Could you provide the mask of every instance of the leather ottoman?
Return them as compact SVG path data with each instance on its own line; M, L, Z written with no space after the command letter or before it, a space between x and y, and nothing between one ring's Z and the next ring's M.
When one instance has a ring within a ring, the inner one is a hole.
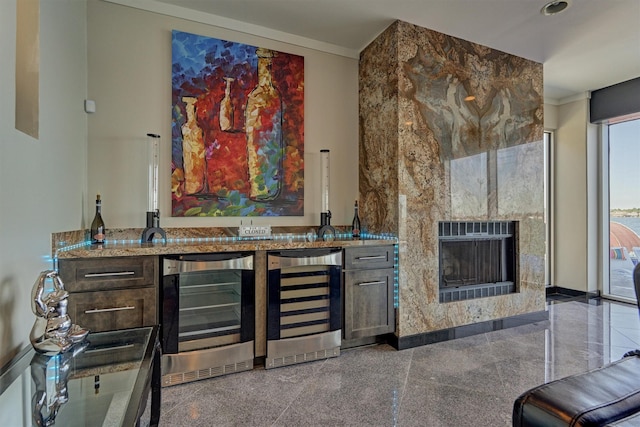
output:
M514 427L602 426L608 425L623 426L640 426L640 356L632 355L598 369L556 380L534 388L520 395L514 403L512 423Z

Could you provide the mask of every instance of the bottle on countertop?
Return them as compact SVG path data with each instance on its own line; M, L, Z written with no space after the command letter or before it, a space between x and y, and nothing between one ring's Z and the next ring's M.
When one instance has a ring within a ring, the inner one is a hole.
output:
M359 211L358 205L358 201L356 199L354 209L354 215L352 223L352 236L355 238L361 237L360 236L361 225L358 211Z
M101 199L99 193L96 197L96 210L94 218L91 225L91 244L103 244L105 240L105 235L106 231L104 222L101 215Z

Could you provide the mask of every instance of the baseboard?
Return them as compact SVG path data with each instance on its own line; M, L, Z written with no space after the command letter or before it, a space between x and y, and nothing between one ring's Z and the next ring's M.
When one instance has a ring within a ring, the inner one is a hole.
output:
M600 291L596 291L590 292L582 291L556 286L551 286L546 288L546 296L565 296L571 298L582 298L587 299L600 298Z
M386 339L384 339L384 336L374 336L372 337L367 337L355 339L347 340L343 338L341 342L341 350L366 346L377 344L386 343Z
M434 343L456 339L514 327L549 320L549 312L545 310L520 315L466 325L440 330L402 337L398 337L394 335L389 336L388 343L398 350L406 349Z

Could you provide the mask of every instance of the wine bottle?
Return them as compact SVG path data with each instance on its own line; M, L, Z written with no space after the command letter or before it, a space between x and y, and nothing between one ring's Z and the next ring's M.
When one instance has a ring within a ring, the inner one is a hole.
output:
M352 223L352 236L357 239L360 235L361 225L358 211L359 211L358 205L358 201L356 199L355 203L354 212L354 217Z
M101 215L101 199L99 193L96 197L96 210L94 218L91 225L91 244L103 244L105 240L105 225Z

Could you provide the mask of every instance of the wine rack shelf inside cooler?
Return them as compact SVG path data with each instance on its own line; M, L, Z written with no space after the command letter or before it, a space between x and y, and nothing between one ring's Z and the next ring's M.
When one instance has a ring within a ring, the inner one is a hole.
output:
M186 274L180 288L180 304L179 339L192 339L196 336L212 336L230 334L234 330L239 331L241 326L241 276L235 271L217 271L204 274L200 272Z
M280 338L287 338L329 331L329 303L330 299L329 270L328 266L302 266L296 267L282 268L280 296L280 323L281 327Z

